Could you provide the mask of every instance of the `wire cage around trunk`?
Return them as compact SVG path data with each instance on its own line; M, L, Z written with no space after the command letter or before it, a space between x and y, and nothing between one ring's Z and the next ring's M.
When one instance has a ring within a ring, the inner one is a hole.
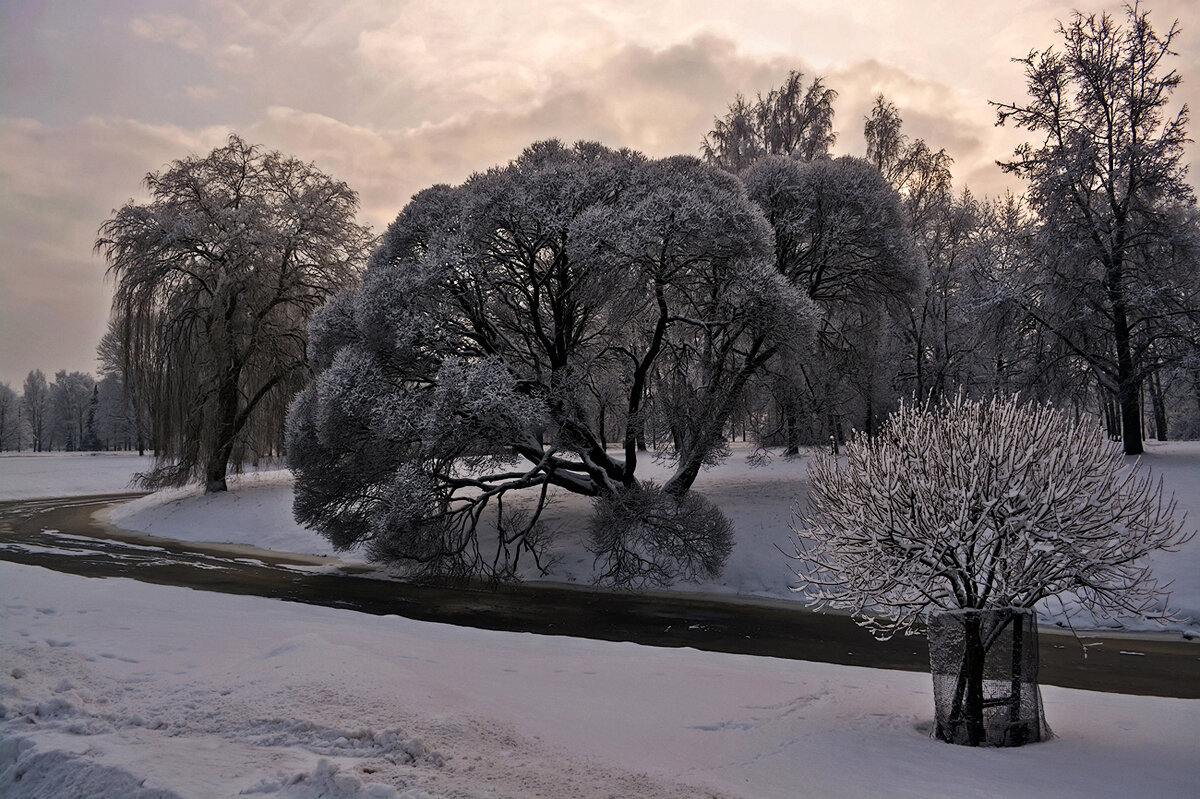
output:
M947 742L963 745L1019 746L1049 738L1038 682L1038 647L1036 614L1032 609L1007 607L934 612L928 620L928 635L935 704L934 737Z

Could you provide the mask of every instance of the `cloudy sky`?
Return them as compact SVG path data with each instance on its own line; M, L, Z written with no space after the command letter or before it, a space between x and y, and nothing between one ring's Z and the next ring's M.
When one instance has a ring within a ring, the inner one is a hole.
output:
M473 171L509 160L537 138L592 139L658 156L698 152L700 140L738 92L750 96L778 85L791 68L823 77L837 92L838 153L863 154L862 123L874 96L882 91L900 108L908 134L945 148L955 160L955 182L981 196L1019 188L993 164L1024 138L1022 132L995 126L988 100L1018 101L1025 95L1022 72L1010 59L1058 43L1056 20L1070 20L1072 5L1050 0L858 0L842 3L819 0L562 0L110 0L4 0L0 5L0 379L17 390L30 369L95 371L94 349L106 323L112 292L103 261L92 249L98 225L127 199L141 199L144 175L190 153L207 153L234 130L248 140L310 161L360 192L361 220L381 231L415 191L436 182L460 182ZM1186 79L1175 100L1200 108L1200 27L1196 0L1156 0L1151 18L1161 32L1178 18L1183 28L1173 65ZM1097 0L1083 11L1121 11L1121 4ZM1200 171L1195 146L1190 152L1193 180Z

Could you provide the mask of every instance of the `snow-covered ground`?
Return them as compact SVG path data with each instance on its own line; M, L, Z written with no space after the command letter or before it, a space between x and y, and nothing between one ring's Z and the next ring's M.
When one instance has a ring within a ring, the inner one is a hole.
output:
M928 738L933 699L927 675L565 638L482 631L270 600L155 586L120 579L93 580L0 562L1 651L0 794L7 797L306 797L399 797L423 799L482 797L1081 797L1193 797L1200 780L1200 701L1136 697L1046 687L1046 711L1056 739L1014 750L956 748Z
M928 675L634 645L483 631L274 601L61 574L0 562L0 795L7 797L389 797L412 799L520 797L986 797L1195 796L1200 779L1200 702L1044 688L1047 716L1056 739L1013 751L951 747L928 738L933 699ZM303 552L329 551L323 540L291 522L287 474L262 473L241 479L239 489L213 498L186 491L137 500L112 515L121 526L179 538L226 540ZM786 548L791 505L803 493L805 462L776 460L762 470L747 470L737 455L697 483L737 521L738 543L724 578L699 589L783 596L792 578L774 543ZM0 457L0 498L121 490L116 472L87 481L65 468L46 468L36 482L23 477L26 459ZM1145 462L1161 474L1195 521L1200 517L1200 443L1153 444ZM1200 549L1195 542L1181 553L1163 555L1159 571L1178 577L1178 605L1200 607ZM587 581L591 563L579 540L561 539L555 579ZM563 523L585 518L588 506L564 501L553 511ZM124 479L146 465L129 460Z
M0 454L0 499L22 499L122 492L136 490L129 486L135 473L149 471L153 464L153 457L121 452L54 453L6 452Z
M720 506L736 525L736 544L722 576L715 581L676 585L681 590L799 599L790 589L798 582L783 551L792 551L790 524L794 504L806 497L808 456L787 460L778 457L754 470L746 465L747 450L736 448L729 460L701 474L694 487ZM235 491L206 497L199 486L147 496L113 510L109 519L120 528L184 540L229 542L306 554L333 555L335 550L321 536L295 523L291 513L291 477L286 471L241 475L232 481ZM560 491L542 518L561 531L552 550L554 564L546 579L575 583L591 583L594 561L587 548L586 528L591 506L586 498ZM1200 521L1200 442L1150 442L1140 466L1162 476L1167 491L1174 493L1193 530ZM1154 555L1154 573L1163 581L1173 581L1172 606L1195 621L1190 626L1200 630L1200 540L1198 536L1181 551ZM669 474L669 467L659 462L639 465L639 473L662 482ZM1057 602L1047 602L1038 610L1046 624L1064 620ZM1128 629L1162 629L1154 623L1138 619L1121 619L1118 624ZM538 576L528 568L524 576L533 580ZM1078 618L1075 626L1090 626Z

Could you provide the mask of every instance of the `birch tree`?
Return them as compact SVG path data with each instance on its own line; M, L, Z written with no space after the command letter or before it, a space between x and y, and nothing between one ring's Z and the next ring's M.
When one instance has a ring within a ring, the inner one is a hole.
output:
M803 74L793 69L778 88L770 90L766 96L760 94L752 104L739 94L723 118L714 118L714 128L702 140L701 149L705 161L731 172L738 173L767 155L782 155L799 160L810 161L827 157L836 139L833 129L833 105L838 93L824 84L824 78L816 77L805 87Z

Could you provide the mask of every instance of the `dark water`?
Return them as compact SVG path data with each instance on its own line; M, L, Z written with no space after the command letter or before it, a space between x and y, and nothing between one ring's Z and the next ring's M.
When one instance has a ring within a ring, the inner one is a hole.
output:
M809 612L794 602L692 596L676 593L619 593L542 583L498 588L414 584L337 566L335 561L227 546L197 544L126 534L94 520L91 515L108 505L131 497L127 494L53 500L0 502L0 559L91 577L126 577L152 583L251 595L479 628L572 636L881 668L928 671L928 656L925 639L912 636L879 643L845 616ZM1087 658L1081 645L1073 636L1045 632L1040 636L1042 684L1124 693L1200 698L1200 643L1162 637L1088 638Z

